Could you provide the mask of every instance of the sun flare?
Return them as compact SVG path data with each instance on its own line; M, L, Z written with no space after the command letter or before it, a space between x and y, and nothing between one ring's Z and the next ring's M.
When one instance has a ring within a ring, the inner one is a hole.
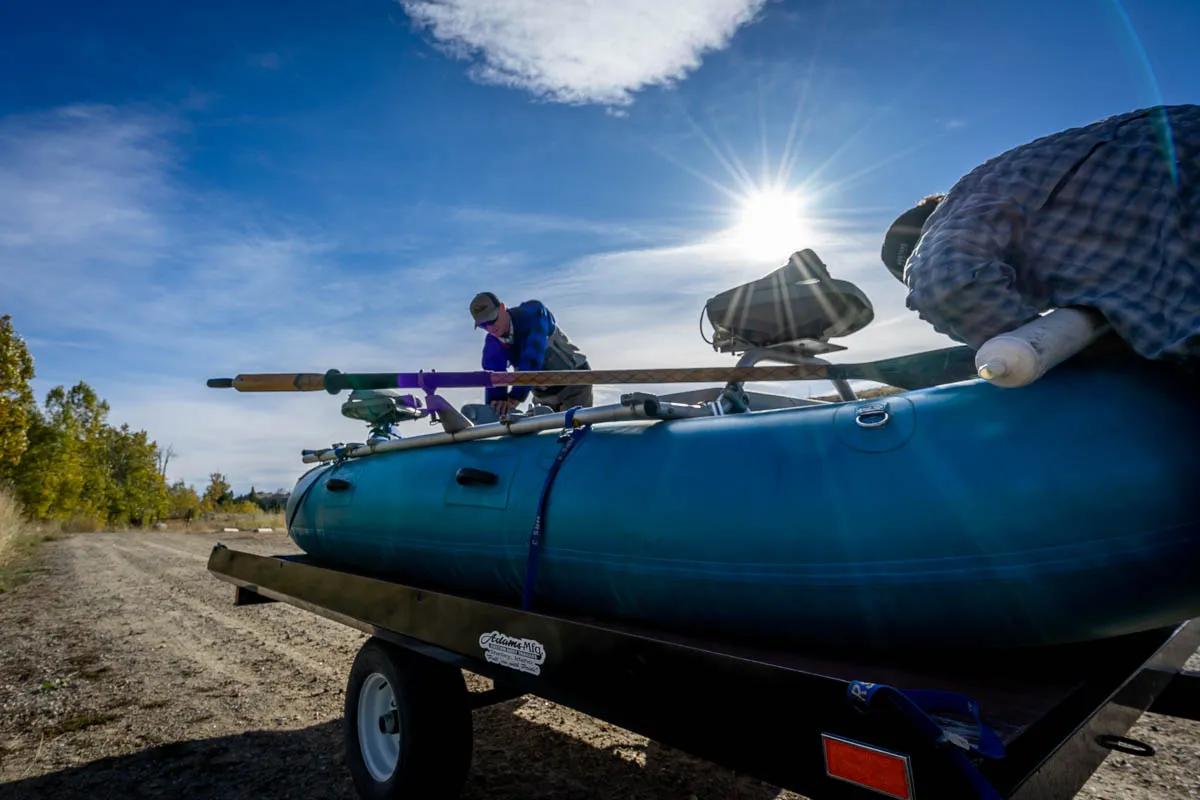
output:
M796 192L778 188L767 188L754 191L743 198L733 233L736 243L750 256L756 258L778 258L783 261L793 252L804 247L810 233L803 216L804 209L801 196Z

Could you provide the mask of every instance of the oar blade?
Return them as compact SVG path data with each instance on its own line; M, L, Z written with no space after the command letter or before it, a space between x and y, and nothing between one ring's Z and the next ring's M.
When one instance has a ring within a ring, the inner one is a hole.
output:
M837 369L838 377L870 380L907 390L926 388L976 377L973 350L965 345L891 358L869 363L838 365Z

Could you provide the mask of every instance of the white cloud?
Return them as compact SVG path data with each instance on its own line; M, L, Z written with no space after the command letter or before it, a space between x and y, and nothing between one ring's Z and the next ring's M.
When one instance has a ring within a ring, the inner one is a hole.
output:
M540 98L573 104L598 103L613 106L629 105L633 93L648 86L672 84L696 69L707 52L724 48L737 30L754 19L766 0L672 0L668 3L633 0L397 0L415 22L428 30L449 53L473 62L472 75L479 81L529 90Z
M162 229L153 210L171 202L165 174L170 153L164 138L170 127L164 119L138 114L120 114L106 106L70 106L45 114L7 117L0 126L0 229L0 247L21 250L23 256L34 259L49 249L88 241L94 259L118 251L126 261L134 248L143 255L162 243Z
M218 373L291 363L316 368L341 338L352 358L378 363L388 357L385 343L366 341L350 317L367 301L347 300L333 304L322 289L332 282L330 243L288 231L247 230L207 211L209 205L180 187L175 177L178 155L170 140L181 124L170 116L102 106L73 106L40 113L0 118L0 313L11 313L32 346L40 378L34 384L39 395L55 384L87 380L111 403L113 423L129 423L183 453L171 466L172 475L200 485L214 469L237 476L238 486L285 482L298 468L297 450L310 442L303 432L325 408L318 402L253 402L204 389L203 378ZM340 419L334 406L332 423L319 441L335 436Z

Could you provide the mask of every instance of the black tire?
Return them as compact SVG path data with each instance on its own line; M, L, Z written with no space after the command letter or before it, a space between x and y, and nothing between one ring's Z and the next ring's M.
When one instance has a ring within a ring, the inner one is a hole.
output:
M352 666L347 686L344 711L345 757L359 796L373 800L429 800L458 797L469 769L472 751L471 715L467 692L460 669L408 651L374 637L362 646ZM378 717L363 720L370 728L366 746L360 741L359 710L364 706L371 715L371 707L383 703L389 688L394 698L395 715L385 714L388 725L398 728L398 734L373 733L381 724ZM394 743L399 745L392 772L383 780ZM364 692L382 692L376 697L364 696ZM379 747L386 751L381 757Z

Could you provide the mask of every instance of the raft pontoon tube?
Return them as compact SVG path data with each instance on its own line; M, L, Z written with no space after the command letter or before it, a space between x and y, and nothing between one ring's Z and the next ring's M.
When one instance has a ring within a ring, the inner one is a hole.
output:
M1194 412L1194 394L1172 369L1142 362L1099 365L1075 360L1021 390L1003 390L975 380L863 401L698 418L597 423L566 459L545 501L534 601L539 608L736 636L879 646L901 643L1002 646L1050 644L1118 636L1200 616L1200 507L1195 502L1200 420ZM465 441L446 435L446 447L387 443L367 458L340 458L303 476L288 506L289 533L300 547L320 561L515 604L525 588L531 532L552 466L563 446L555 435L544 433ZM561 415L512 423L512 433L561 426ZM575 415L577 424L609 412L590 408ZM646 406L623 406L632 418Z

